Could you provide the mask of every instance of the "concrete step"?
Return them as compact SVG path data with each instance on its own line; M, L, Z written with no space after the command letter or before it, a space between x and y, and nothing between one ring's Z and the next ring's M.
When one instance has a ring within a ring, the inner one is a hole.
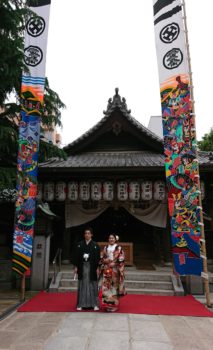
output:
M139 272L132 270L134 271L126 271L125 274L125 280L134 281L148 281L171 282L171 274L169 273L161 273L151 272L153 271L148 272L138 271ZM73 272L62 272L62 280L68 280L66 279L73 280L74 274Z
M172 290L161 290L145 289L140 289L130 288L126 288L127 293L130 294L137 294L154 295L161 295L170 296L174 296L174 291Z
M145 289L162 290L173 290L173 287L172 282L151 281L133 281L125 280L125 284L126 288L130 288L143 290Z
M157 290L155 289L166 290L172 290L173 288L172 282L152 281L137 281L131 280L133 281L127 280L125 280L125 284L126 288L141 289L150 289ZM71 279L61 279L60 283L60 287L70 287L77 288L77 281L75 281Z
M76 292L77 291L77 287L59 287L58 290L58 292Z
M69 279L62 278L60 282L60 287L73 287L77 288L78 281L77 280Z
M161 295L172 296L174 295L174 291L172 290L168 290L144 289L130 288L126 288L126 292L129 294L134 294L157 295ZM58 291L61 292L76 292L77 288L75 287L59 287Z
M62 278L60 279L68 279L73 280L74 276L74 272L69 273L71 272L62 272Z
M169 273L158 273L150 271L148 272L140 272L142 271L136 272L131 272L127 271L125 274L125 276L126 280L145 281L165 281L170 282L171 280L171 274Z
M183 295L184 291L176 286L176 281L174 277L170 271L160 271L138 270L133 265L133 267L125 269L125 286L128 293L141 294L167 295ZM55 284L51 283L50 287L50 291L55 291L64 292L68 291L73 292L77 290L78 281L74 280L74 273L73 268L67 268L69 269L60 272L57 276L57 280Z
M168 267L167 269L164 267L159 267L157 263L154 263L153 258L150 264L152 267L153 265L154 270L152 270L144 268L144 266L149 266L149 263L148 263L143 266L143 265L140 260L140 264L141 268L139 268L136 266L125 266L125 271L127 274L130 270L131 273L134 272L141 274L148 273L154 273L156 274L160 272L166 273L169 274L167 275L172 274L172 267ZM73 271L74 267L70 264L68 265L62 265L61 270L62 274L63 273L73 274ZM50 267L49 274L49 278L52 278L53 274L53 270L51 266Z

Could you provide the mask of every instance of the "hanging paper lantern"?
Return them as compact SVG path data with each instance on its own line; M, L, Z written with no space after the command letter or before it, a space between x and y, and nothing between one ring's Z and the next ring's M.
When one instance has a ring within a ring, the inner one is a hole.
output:
M91 199L95 201L97 201L101 200L102 196L102 186L101 182L95 182L91 184Z
M76 182L69 182L68 185L68 193L67 195L69 200L74 201L76 201L78 198L78 183Z
M200 183L201 195L201 199L204 200L205 196L205 185L204 181L201 181Z
M40 200L38 201L42 200L43 194L43 184L42 183L38 183L37 188L37 200Z
M54 183L52 182L46 182L44 185L44 200L49 201L53 201L54 199Z
M122 201L126 201L128 198L128 186L127 182L123 181L122 182L118 182L117 187L117 194L118 200Z
M141 185L141 191L142 189L141 196L142 200L147 201L151 200L152 198L153 193L152 192L152 181L143 181Z
M157 200L164 200L165 198L165 182L163 181L155 181L154 184L154 199Z
M129 199L132 200L136 200L134 201L140 200L140 184L137 182L130 182L129 185Z
M86 201L88 201L90 198L90 184L87 182L81 182L80 185L80 191L79 195L81 200Z
M55 199L58 201L65 201L66 197L66 183L64 182L57 182L55 188Z
M103 200L108 201L112 201L114 198L114 186L113 182L109 181L107 181L103 183Z

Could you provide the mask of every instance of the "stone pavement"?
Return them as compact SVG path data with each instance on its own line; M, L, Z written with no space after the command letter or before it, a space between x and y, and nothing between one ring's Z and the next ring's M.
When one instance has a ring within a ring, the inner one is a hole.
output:
M97 312L61 313L22 313L14 312L0 322L0 349L21 350L173 350L193 350L197 349L204 350L213 350L213 318L165 316L101 313Z
M16 309L17 307L20 303L20 295L19 291L15 290L1 290L0 293L0 321L3 316L8 313L12 310ZM25 294L25 299L28 300L38 293L38 292L31 291L27 291Z

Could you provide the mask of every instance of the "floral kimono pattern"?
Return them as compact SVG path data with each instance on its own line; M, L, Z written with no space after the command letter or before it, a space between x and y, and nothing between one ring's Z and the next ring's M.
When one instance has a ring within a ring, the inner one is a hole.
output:
M101 274L102 278L101 291L102 306L106 308L108 312L109 311L116 311L118 307L119 303L118 297L126 294L125 290L124 281L124 261L125 259L124 252L121 246L115 244L112 246L109 245L104 247L102 254L101 263Z

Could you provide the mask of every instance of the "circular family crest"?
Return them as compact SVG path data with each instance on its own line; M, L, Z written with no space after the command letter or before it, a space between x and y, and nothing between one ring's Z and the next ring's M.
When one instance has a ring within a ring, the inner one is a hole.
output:
M178 24L173 22L167 25L161 30L160 35L160 39L165 43L171 43L175 40L176 40L179 35L180 31L179 25Z
M33 17L28 21L26 26L27 32L30 36L36 37L41 35L43 32L45 28L45 22L43 18L39 16L35 17Z
M36 66L42 61L43 57L43 53L41 49L39 47L35 46L30 46L24 49L25 56L24 54L24 59L25 63L29 66L35 67Z
M168 51L165 55L163 59L163 64L166 69L174 69L176 68L182 63L183 59L183 55L182 51L178 48L173 48L172 50Z

